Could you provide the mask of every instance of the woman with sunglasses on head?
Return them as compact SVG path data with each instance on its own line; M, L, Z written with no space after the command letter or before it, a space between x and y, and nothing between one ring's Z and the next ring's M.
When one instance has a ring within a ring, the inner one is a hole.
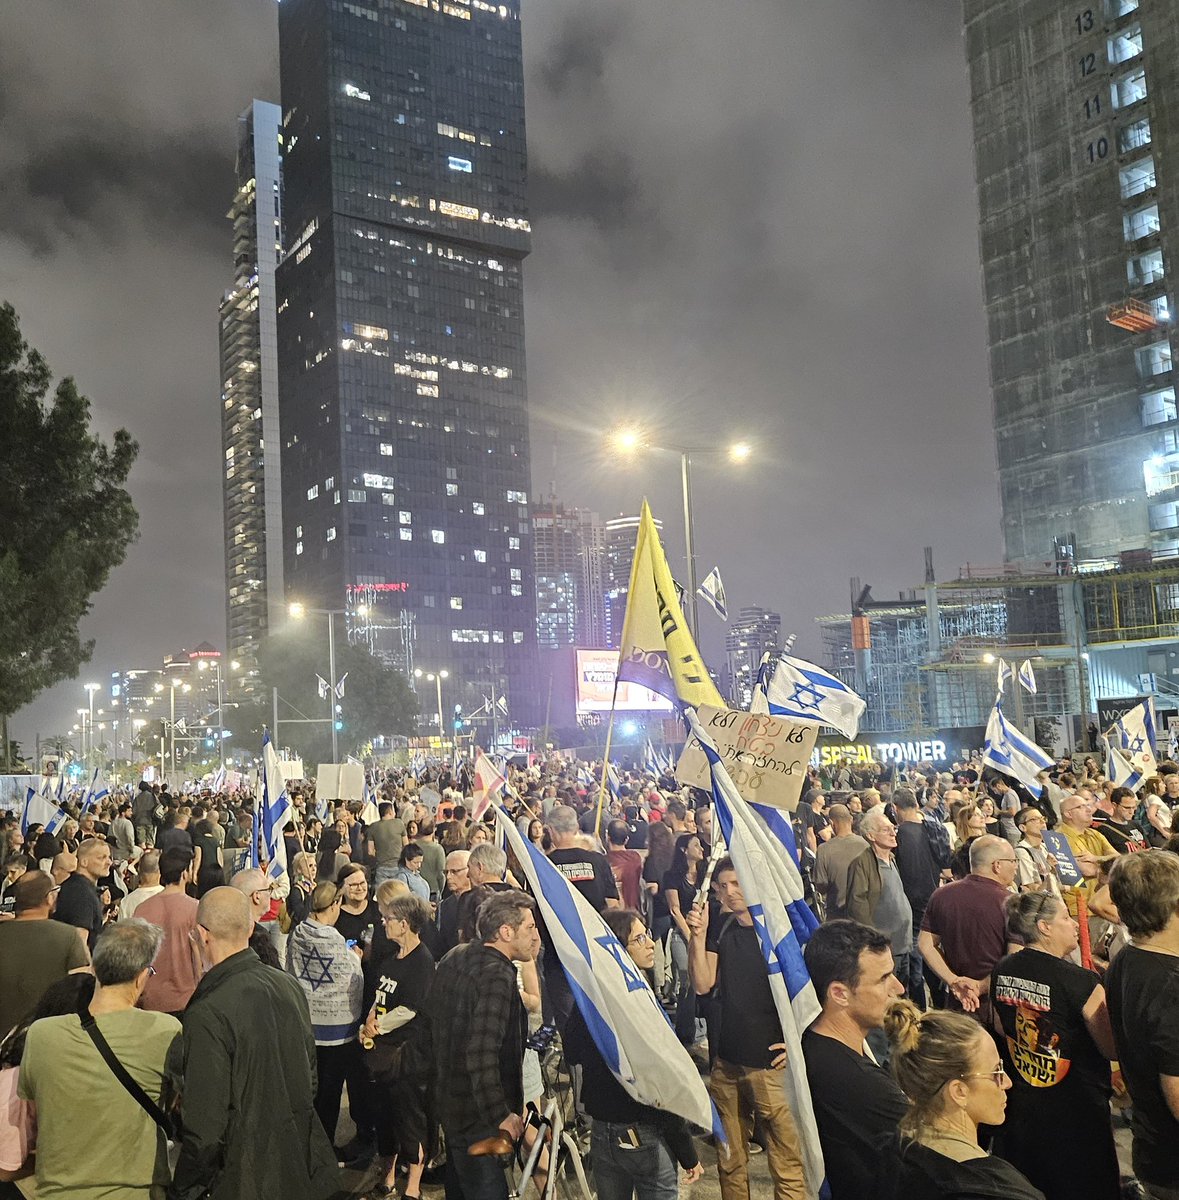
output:
M684 1169L684 1184L692 1184L704 1174L687 1123L680 1117L639 1103L621 1087L598 1051L578 1008L573 1009L562 1040L568 1061L581 1067L580 1102L592 1119L591 1164L600 1200L665 1200L678 1194L677 1163ZM641 917L634 910L618 909L604 911L602 917L641 973L650 972L654 963L654 942Z
M995 1137L994 1151L1015 1165L1051 1200L1100 1200L1118 1196L1120 1175L1110 1117L1112 1036L1104 989L1097 974L1068 960L1078 944L1078 928L1060 898L1046 891L1012 895L1006 902L1008 941L1022 943L1025 948L1000 960L993 969L990 993L997 1020L1001 1023L1002 1054L1013 1085L1008 1097L1008 1119ZM1044 1136L1045 1129L1068 1130L1068 1153L1062 1153L1060 1143Z
M937 1009L922 1014L910 1000L899 1000L886 1011L884 1028L892 1047L891 1070L911 1103L895 1138L881 1156L876 1200L1045 1200L1045 1196L1008 1162L981 1149L978 1135L979 1125L1003 1125L1010 1082L992 1038L971 1017ZM1071 1152L1071 1148L1060 1147L1061 1155Z

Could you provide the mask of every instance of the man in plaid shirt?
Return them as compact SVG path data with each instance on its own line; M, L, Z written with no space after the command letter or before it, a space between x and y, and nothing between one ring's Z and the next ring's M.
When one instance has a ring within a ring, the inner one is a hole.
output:
M452 950L437 967L429 1003L433 1056L433 1084L438 1117L447 1142L446 1200L506 1200L508 1193L505 1175L494 1157L472 1157L466 1152L472 1144L503 1131L515 1142L523 1131L522 1066L527 1023L514 963L535 958L540 946L532 898L517 890L495 893L478 909L475 940Z

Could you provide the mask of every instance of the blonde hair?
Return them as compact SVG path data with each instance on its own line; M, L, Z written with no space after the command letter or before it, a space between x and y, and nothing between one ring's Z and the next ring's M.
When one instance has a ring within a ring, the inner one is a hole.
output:
M891 1068L895 1079L910 1101L910 1106L899 1126L902 1135L914 1137L940 1113L944 1103L943 1089L947 1083L970 1073L978 1037L984 1032L975 1021L963 1014L934 1010L923 1013L909 1000L898 1000L891 1005L885 1014L884 1029L892 1046Z
M396 879L384 880L376 889L375 898L379 907L384 908L395 898L411 894L411 890L408 884L402 880Z

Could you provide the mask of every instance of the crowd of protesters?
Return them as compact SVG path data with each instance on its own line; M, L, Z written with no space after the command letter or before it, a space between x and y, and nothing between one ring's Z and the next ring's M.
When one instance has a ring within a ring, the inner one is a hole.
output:
M42 1197L326 1197L343 1193L341 1167L368 1168L363 1195L418 1200L425 1185L444 1180L448 1200L504 1200L508 1184L494 1151L519 1142L544 1090L530 1034L554 1024L592 1126L588 1164L602 1200L668 1200L701 1177L704 1131L632 1099L602 1061L515 860L497 845L491 823L471 821L472 772L441 765L373 772L374 806L333 801L295 784L281 877L251 864L259 811L249 791L228 795L142 783L48 833L8 813L0 822L0 1183ZM941 1197L1094 1200L1130 1195L1179 1200L1179 840L1169 830L1179 798L1179 766L1166 761L1136 792L1111 786L1095 759L1061 760L1036 795L970 762L947 772L846 763L810 775L792 822L806 897L820 923L804 953L821 1008L802 1045L832 1200ZM556 759L511 770L506 802L520 830L600 914L659 999L710 1091L726 1136L714 1144L722 1200L751 1200L750 1156L764 1153L776 1200L807 1196L796 1104L785 1082L787 1055L755 921L733 864L715 844L709 796L626 764L609 796L576 763ZM1113 1121L1131 1113L1133 1178L1118 1165ZM1080 881L1061 882L1061 836Z

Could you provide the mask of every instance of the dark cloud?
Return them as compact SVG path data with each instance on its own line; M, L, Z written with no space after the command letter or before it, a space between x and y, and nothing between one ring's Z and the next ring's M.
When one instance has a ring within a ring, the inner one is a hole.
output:
M602 451L602 434L616 419L642 416L668 440L705 444L740 435L756 439L757 460L740 474L704 456L695 467L695 501L701 572L719 563L734 607L758 603L780 610L805 649L818 651L813 616L846 608L849 575L871 582L878 598L921 583L922 546L931 544L943 575L965 561L997 561L1000 553L971 160L971 129L958 9L934 0L906 0L885 18L860 0L786 6L779 1L525 0L524 31L534 249L525 270L535 486L611 515L648 496L665 522L672 567L682 572L677 460L665 457L627 468ZM276 5L270 0L126 0L114 6L63 0L51 6L0 0L0 293L22 312L26 336L91 396L101 430L127 425L143 446L132 482L143 533L85 624L98 643L91 677L203 640L224 642L216 305L232 274L228 221L237 115L253 97L277 99ZM18 737L70 723L80 689L57 687L17 719ZM709 618L704 649L716 658L723 626Z

